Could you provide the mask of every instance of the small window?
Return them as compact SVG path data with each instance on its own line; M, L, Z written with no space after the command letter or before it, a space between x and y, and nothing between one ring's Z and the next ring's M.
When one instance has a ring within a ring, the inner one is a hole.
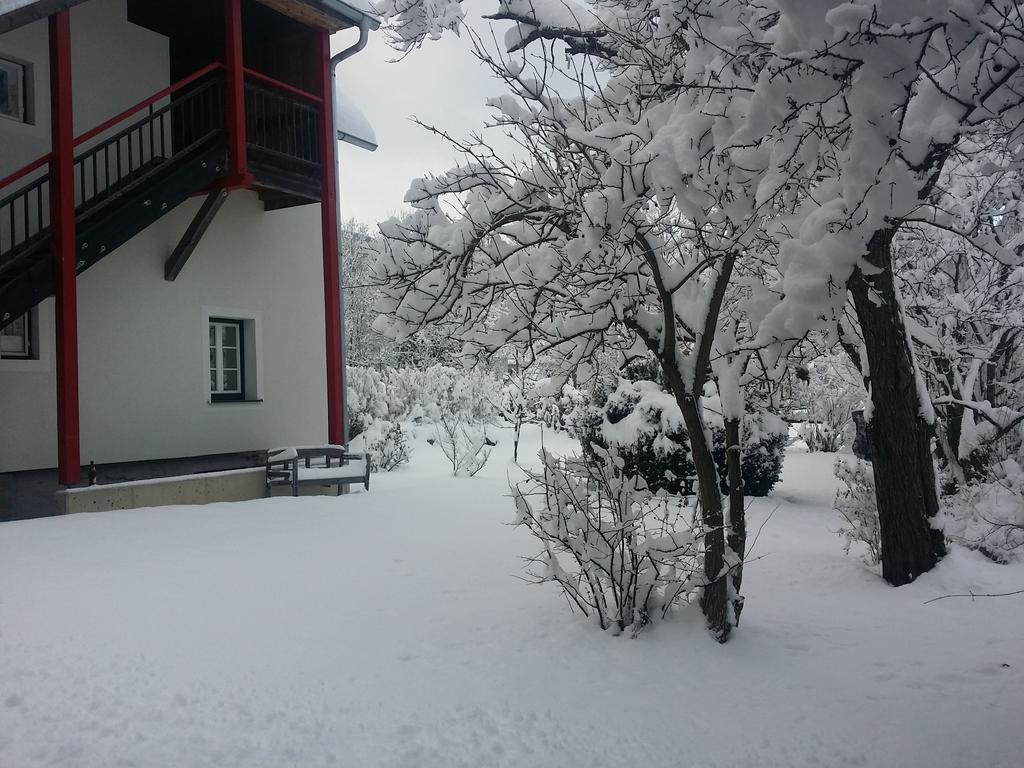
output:
M215 318L211 318L209 324L210 391L212 402L240 401L245 399L245 359L243 321Z
M7 359L32 359L33 355L32 335L33 331L31 313L26 313L15 320L0 330L0 358Z
M30 67L23 63L0 57L0 117L23 123L31 122L29 98L30 83Z

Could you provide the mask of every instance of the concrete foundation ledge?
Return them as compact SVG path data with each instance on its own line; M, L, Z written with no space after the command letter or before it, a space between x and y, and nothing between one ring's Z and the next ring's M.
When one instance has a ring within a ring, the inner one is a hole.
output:
M170 505L193 505L220 502L245 501L263 498L265 494L265 469L260 467L151 479L67 489L58 491L58 499L63 501L64 513L93 512Z

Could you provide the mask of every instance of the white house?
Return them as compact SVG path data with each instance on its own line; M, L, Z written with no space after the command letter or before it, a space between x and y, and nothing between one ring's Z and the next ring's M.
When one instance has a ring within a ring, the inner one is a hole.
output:
M63 487L82 483L82 465L252 451L277 444L344 443L340 299L337 246L336 137L372 148L373 138L349 106L334 117L333 68L363 45L378 22L360 0L0 0L0 473L56 467ZM360 41L331 61L330 34L357 27Z

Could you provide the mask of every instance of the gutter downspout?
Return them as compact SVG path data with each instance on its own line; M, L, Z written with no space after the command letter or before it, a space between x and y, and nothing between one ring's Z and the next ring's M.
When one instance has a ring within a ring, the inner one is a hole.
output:
M364 49L369 39L370 23L364 16L359 25L359 38L353 45L332 56L330 61L331 81L330 117L331 121L331 138L335 143L335 197L340 210L340 178L341 178L337 148L337 131L334 122L334 96L336 89L337 69L342 62ZM347 411L347 336L345 318L344 286L342 281L339 298L341 333L341 353L342 359L341 376L343 410ZM344 433L344 444L348 446L350 426L346 412L343 417ZM339 246L338 259L339 274L343 274L343 255ZM338 213L338 228L340 233L341 217Z

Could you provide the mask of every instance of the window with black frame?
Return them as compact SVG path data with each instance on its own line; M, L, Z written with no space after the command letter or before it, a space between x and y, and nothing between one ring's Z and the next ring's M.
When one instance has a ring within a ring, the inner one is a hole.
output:
M0 330L0 358L7 359L32 359L32 346L31 337L32 333L31 314L27 312Z
M211 318L209 324L210 391L211 402L240 401L245 399L244 363L244 337L242 321L218 318Z
M29 80L29 67L22 63L0 56L0 117L24 123L29 122L29 106L28 102Z

